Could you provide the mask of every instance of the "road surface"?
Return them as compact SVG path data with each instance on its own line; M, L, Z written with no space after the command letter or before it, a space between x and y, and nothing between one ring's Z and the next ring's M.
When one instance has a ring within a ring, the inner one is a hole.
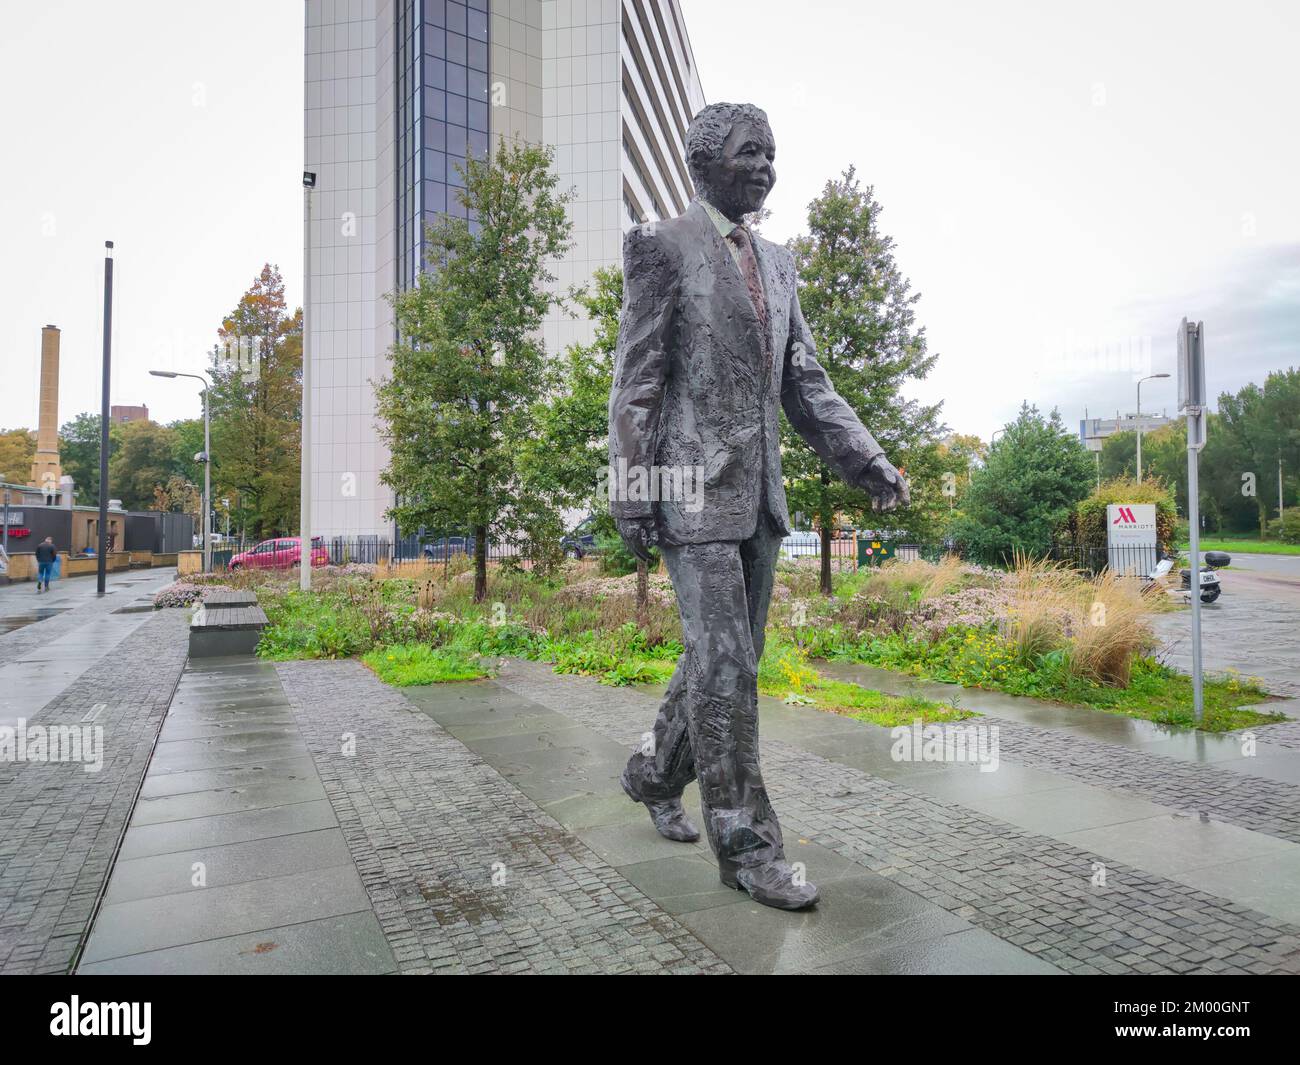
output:
M1206 670L1223 671L1230 668L1261 679L1266 689L1278 695L1300 696L1300 556L1241 554L1232 556L1231 568L1221 573L1222 594L1215 603L1202 606L1203 659ZM1158 616L1156 627L1160 637L1166 644L1166 662L1184 671L1191 671L1190 608Z

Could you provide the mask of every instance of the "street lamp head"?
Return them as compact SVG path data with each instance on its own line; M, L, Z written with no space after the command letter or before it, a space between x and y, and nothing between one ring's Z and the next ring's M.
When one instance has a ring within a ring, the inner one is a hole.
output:
M178 376L177 372L172 371L154 370L149 371L151 375L166 378L175 378Z

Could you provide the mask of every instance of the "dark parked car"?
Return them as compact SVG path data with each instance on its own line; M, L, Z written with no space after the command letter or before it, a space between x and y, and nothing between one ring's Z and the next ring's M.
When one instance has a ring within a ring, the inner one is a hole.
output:
M578 524L572 532L561 539L561 547L565 555L572 558L581 559L587 554L597 550L595 530L596 518L590 515Z
M425 544L423 548L424 558L428 561L445 561L460 555L473 555L476 547L476 537L452 536L442 538Z

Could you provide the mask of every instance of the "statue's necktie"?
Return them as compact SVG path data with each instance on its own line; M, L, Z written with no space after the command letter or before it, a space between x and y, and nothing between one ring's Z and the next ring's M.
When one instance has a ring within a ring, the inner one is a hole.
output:
M765 351L768 345L767 331L768 317L766 302L756 257L748 231L742 226L736 225L726 237L738 248L740 269L746 284L751 301L759 321L763 336L763 343Z

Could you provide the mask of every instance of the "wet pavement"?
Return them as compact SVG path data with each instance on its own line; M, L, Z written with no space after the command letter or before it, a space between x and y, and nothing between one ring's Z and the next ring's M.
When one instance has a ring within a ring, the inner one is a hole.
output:
M1300 556L1234 554L1230 568L1221 572L1222 594L1216 602L1202 605L1202 650L1205 669L1220 672L1233 669L1247 676L1259 677L1269 692L1300 698ZM1190 608L1185 607L1175 612L1156 616L1156 630L1165 645L1162 657L1179 671L1191 671Z
M1002 736L998 768L895 760L890 730L762 698L764 770L792 862L802 862L824 898L815 911L793 914L767 909L719 883L708 845L666 842L617 785L627 753L653 719L657 690L610 689L586 678L554 675L544 663L509 661L495 680L398 690L386 687L357 661L266 664L247 659L191 666L181 679L79 972L396 972L1089 973L1300 972L1300 848L1282 815L1300 795L1294 775L1300 752L1259 741L1260 759L1274 760L1266 775L1241 771L1229 748L1145 723L986 693L971 693ZM685 804L699 817L694 785Z
M50 592L36 593L34 584L16 584L0 587L0 726L14 726L20 718L32 722L39 720L42 708L138 628L150 615L117 613L126 606L151 600L153 592L175 579L175 569L130 572L110 575L104 598L97 597L95 579L85 577L53 582Z
M77 969L82 973L386 973L397 968L272 664L247 657L190 661L178 684L90 938Z
M801 915L766 909L719 883L708 845L666 842L617 785L628 752L653 721L659 689L612 689L587 678L554 675L545 663L508 661L493 681L389 689L357 661L268 663L246 658L191 663L179 677L146 774L136 743L130 766L143 779L79 972L245 972L1240 973L1300 972L1300 755L1295 722L1254 730L1253 744L1090 711L915 680L862 667L828 667L873 688L957 701L980 714L965 724L998 730L997 768L897 759L891 730L761 698L764 772L792 861L804 863L824 901ZM0 636L0 648L34 630L44 637L0 678L29 688L89 683L86 659L124 636L131 655L181 639L181 626L157 617L148 633L127 631L141 616L98 612L60 634L61 614ZM81 886L42 947L33 915L8 967L53 966L72 941L87 889ZM40 883L28 877L8 912L21 918ZM1300 719L1298 700L1271 704ZM147 737L157 711L131 733ZM684 800L698 819L694 785ZM0 902L7 881L0 850Z

